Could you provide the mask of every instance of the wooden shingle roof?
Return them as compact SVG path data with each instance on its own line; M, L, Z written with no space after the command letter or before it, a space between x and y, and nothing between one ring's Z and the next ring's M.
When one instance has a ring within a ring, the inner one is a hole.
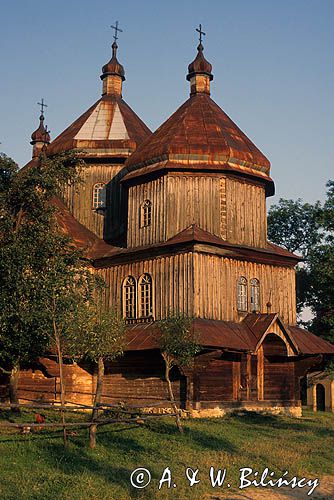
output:
M269 191L273 191L273 182L269 176L270 170L270 162L264 155L219 106L206 93L198 93L191 96L179 109L148 138L141 145L125 163L129 172L125 179L131 179L143 175L145 169L156 165L158 169L168 169L176 166L187 169L218 171L227 170L261 179L272 187Z
M211 347L224 348L229 350L255 352L261 338L275 318L278 314L256 314L252 313L239 323L235 322L197 318L192 321L192 330L197 334L199 343L204 347ZM294 326L283 325L288 335L296 348L296 354L305 355L334 354L334 346L325 340L301 328ZM127 328L126 337L126 350L142 350L159 349L159 344L160 332L158 323L152 323L150 324L142 324L132 325Z
M129 156L136 148L141 143L152 134L150 130L120 96L116 95L104 95L83 114L77 119L52 142L48 148L48 155L62 152L73 149L81 149L85 152L85 156L103 157L104 156Z

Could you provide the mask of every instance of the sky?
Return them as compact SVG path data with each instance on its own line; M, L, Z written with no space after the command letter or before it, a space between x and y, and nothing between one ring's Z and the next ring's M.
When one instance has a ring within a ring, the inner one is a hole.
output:
M30 135L38 126L39 108L37 104L43 96L47 104L46 121L53 139L95 102L101 95L101 68L110 59L112 38L111 26L117 19L123 31L119 36L118 58L125 68L126 78L123 88L123 98L153 131L162 123L189 97L189 84L185 79L188 64L195 58L198 41L195 29L200 22L206 34L204 38L205 57L213 64L212 97L271 161L271 173L276 185L276 196L269 201L275 204L280 197L295 199L299 197L309 202L324 200L327 180L334 178L333 159L334 101L333 34L334 0L204 0L135 1L91 0L0 1L1 22L0 39L0 150L13 158L22 166L31 159Z

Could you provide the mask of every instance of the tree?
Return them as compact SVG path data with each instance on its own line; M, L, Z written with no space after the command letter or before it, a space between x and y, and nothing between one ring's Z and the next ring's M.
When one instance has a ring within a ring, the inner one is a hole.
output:
M182 433L183 429L178 408L176 404L170 378L171 369L175 366L185 367L190 365L196 355L201 349L192 330L192 319L180 312L170 312L167 317L159 321L159 329L161 330L160 345L161 352L165 365L165 376L169 397L174 411L176 415L176 421L178 429Z
M47 323L44 291L47 287L48 279L52 280L54 275L51 264L57 256L64 258L70 265L79 260L79 256L75 251L69 238L59 232L56 217L56 210L52 203L52 198L57 195L65 184L78 182L81 177L82 162L69 152L48 159L43 155L28 168L19 172L14 161L2 154L0 156L0 274L1 278L0 295L1 308L0 313L0 364L2 371L10 375L9 394L11 404L18 404L17 387L20 366L33 360L44 353L49 343L49 337L46 328Z
M82 331L77 329L73 331L70 342L70 350L74 355L87 358L93 361L97 364L97 380L91 418L92 423L96 421L98 414L98 406L101 402L106 361L112 361L123 354L125 325L124 319L119 316L115 309L107 310L103 307L101 294L102 290L99 291L92 300L87 310L83 323L84 327ZM96 434L97 424L92 424L89 429L89 443L91 448L96 447Z
M320 335L329 341L334 342L334 181L328 181L327 185L327 197L320 214L320 223L322 231L321 238L318 244L314 246L310 252L308 262L309 268L310 284L307 302L313 311L315 316L310 326L311 331Z
M280 199L279 204L271 207L268 217L268 237L274 242L283 246L289 250L300 253L304 259L303 264L297 267L297 309L299 313L305 307L310 307L314 317L307 325L309 329L318 335L334 342L334 221L334 181L329 181L326 201L322 206L318 201L313 205L303 203L300 199L296 201Z
M302 257L306 257L312 247L318 243L319 237L319 230L320 224L319 219L321 211L320 203L318 202L314 205L303 203L301 199L291 200L280 198L278 205L272 205L268 214L268 237L270 241L284 247L291 252L298 252Z
M87 321L90 311L90 303L93 299L94 291L101 285L98 277L90 272L88 268L83 265L81 258L81 253L69 248L62 248L58 246L55 253L50 256L48 264L41 277L40 282L42 286L42 301L44 309L43 326L48 335L48 344L52 350L56 350L58 359L61 395L61 413L63 429L64 444L68 443L65 423L66 387L64 372L64 354L69 354L73 337L77 336L78 340L84 336L86 329L90 325Z

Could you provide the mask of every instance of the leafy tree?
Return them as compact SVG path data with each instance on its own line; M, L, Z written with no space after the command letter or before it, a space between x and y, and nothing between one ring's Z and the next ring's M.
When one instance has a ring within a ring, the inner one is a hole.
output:
M57 195L66 183L74 183L80 180L82 164L72 153L64 153L51 159L42 156L28 168L18 171L16 163L1 153L0 160L0 272L1 279L0 294L1 309L0 314L0 364L2 371L10 375L10 401L14 404L18 403L17 386L20 366L33 360L44 352L49 344L49 337L46 327L48 323L45 290L50 288L48 281L54 279L53 261L63 258L72 266L79 261L79 256L68 238L59 231L56 218L56 209L51 203L53 196Z
M55 247L56 252L49 258L48 265L39 279L42 286L42 303L44 308L43 321L43 327L48 336L48 344L52 350L56 350L58 359L61 395L61 412L64 442L66 444L67 438L64 406L66 402L66 383L64 373L64 355L69 353L72 343L73 336L82 337L86 331L90 305L94 292L100 285L98 277L92 274L89 269L83 266L80 252L69 248Z
M310 252L308 261L310 286L307 301L315 316L310 327L312 331L334 343L334 182L330 180L327 184L328 189L327 193L327 197L320 214L320 222L322 230L321 239L318 245L315 245Z
M182 434L183 431L179 411L176 404L171 382L170 377L170 371L175 366L189 366L192 362L195 356L201 349L192 330L192 318L189 317L179 312L170 312L167 317L159 321L159 328L161 332L160 343L160 349L165 365L165 376L169 397L176 416L177 427Z
M313 205L303 203L300 199L296 201L280 199L279 203L271 207L268 217L268 235L270 240L285 247L289 250L300 253L304 259L303 264L297 267L297 308L299 313L304 307L310 307L315 317L307 325L311 331L333 342L334 338L334 198L334 181L329 181L327 185L328 189L326 201L322 206L318 201Z
M105 362L114 360L123 354L125 326L125 322L118 314L115 309L107 310L103 307L101 293L97 293L86 310L86 314L83 321L84 328L74 330L71 336L70 343L70 352L78 356L85 357L94 361L97 365L97 381L93 405L94 407L91 417L92 422L96 421L98 414L98 406L101 402L103 391L103 385L105 370ZM91 449L96 446L96 431L97 427L94 423L89 430L89 441Z
M318 243L319 239L319 226L320 206L319 201L314 205L303 203L301 199L291 200L280 198L278 204L271 206L268 215L268 237L272 242L282 246L291 252L298 252L302 257L306 257L312 247Z

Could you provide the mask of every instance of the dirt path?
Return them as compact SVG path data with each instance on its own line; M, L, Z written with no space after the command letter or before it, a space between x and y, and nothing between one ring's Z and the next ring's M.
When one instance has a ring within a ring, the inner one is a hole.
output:
M320 479L320 484L311 496L307 496L308 488L299 489L283 488L276 490L264 488L255 489L253 488L245 489L244 492L232 494L227 496L207 495L204 500L221 500L225 499L232 500L304 500L308 499L317 500L334 500L334 476L325 476Z

